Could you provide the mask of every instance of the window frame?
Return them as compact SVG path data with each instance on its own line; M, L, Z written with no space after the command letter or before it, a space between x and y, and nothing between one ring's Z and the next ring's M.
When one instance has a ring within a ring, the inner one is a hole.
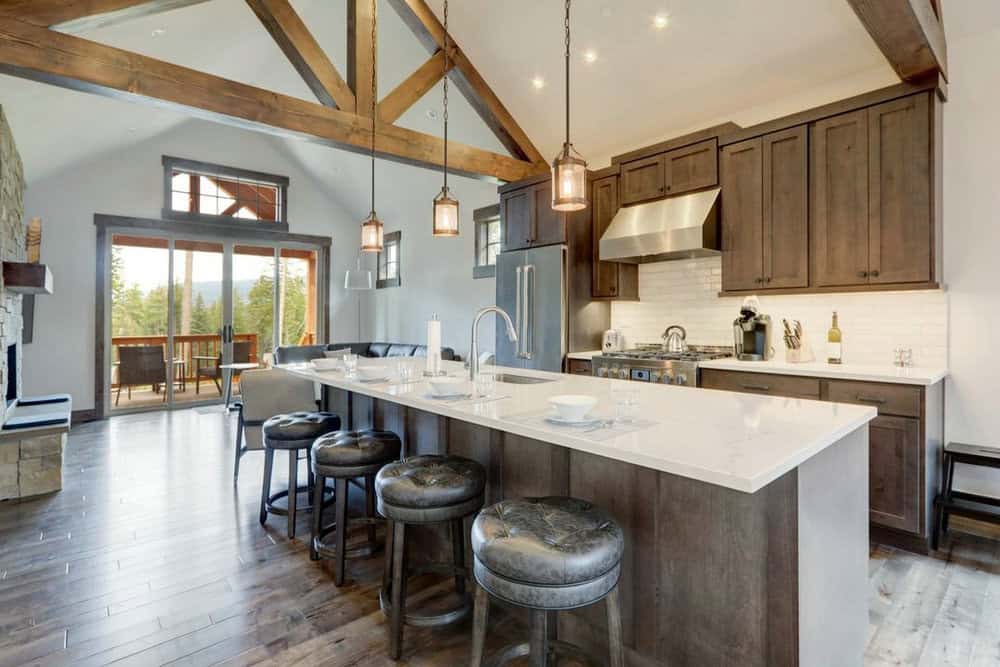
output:
M288 189L290 181L288 177L284 176L171 156L163 155L163 198L162 219L194 222L202 222L245 229L253 228L278 232L288 232ZM174 169L206 175L230 177L257 181L276 186L279 193L279 215L276 221L253 220L228 216L174 210L172 204L172 178Z
M383 234L383 250L377 253L376 268L376 289L399 287L401 284L401 230ZM382 272L382 259L391 244L396 246L396 273L394 278L381 278Z
M488 233L488 227L491 222L500 222L500 205L498 203L493 205L475 209L473 213L474 239L473 250L474 254L473 261L473 279L496 277L496 264L481 264L479 251L484 235ZM496 245L502 247L502 241L498 241ZM490 245L487 238L484 245ZM501 230L501 240L503 235Z

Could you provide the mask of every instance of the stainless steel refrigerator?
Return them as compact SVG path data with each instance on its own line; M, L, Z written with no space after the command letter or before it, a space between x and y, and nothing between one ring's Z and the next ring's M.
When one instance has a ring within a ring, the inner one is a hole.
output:
M497 257L496 276L496 304L507 312L513 320L518 337L518 343L511 343L505 334L504 324L498 319L495 339L497 364L505 366L560 372L568 344L567 321L567 247L563 245L553 245L503 253Z

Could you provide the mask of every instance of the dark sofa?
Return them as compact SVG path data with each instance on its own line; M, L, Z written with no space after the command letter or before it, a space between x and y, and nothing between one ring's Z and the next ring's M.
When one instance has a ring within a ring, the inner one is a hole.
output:
M380 342L361 342L359 343L335 343L315 345L293 346L280 346L275 349L275 363L281 364L290 363L300 363L324 356L324 352L349 348L354 353L367 358L390 357L426 357L426 347L422 345ZM442 360L460 360L452 348L442 346L441 355Z

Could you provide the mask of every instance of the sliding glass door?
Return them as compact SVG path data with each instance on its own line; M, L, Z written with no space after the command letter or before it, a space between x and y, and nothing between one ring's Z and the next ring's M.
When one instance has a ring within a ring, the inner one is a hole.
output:
M121 230L108 234L106 285L106 329L104 378L107 412L220 403L227 391L228 363L269 365L275 345L304 344L320 341L322 278L320 263L323 248L295 242L261 243L186 234ZM238 393L239 373L232 376L231 388Z

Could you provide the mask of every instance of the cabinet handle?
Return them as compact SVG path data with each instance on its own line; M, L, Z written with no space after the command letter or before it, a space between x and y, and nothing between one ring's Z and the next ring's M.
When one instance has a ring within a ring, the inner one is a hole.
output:
M770 387L767 385L745 384L742 384L741 387L746 390L765 391L770 391Z
M859 271L858 274L857 274L859 278L867 278L869 274L868 273L867 271Z
M860 402L871 403L880 405L886 403L886 399L873 397L868 397L861 395L857 395L856 400Z
M871 277L878 277L879 275L879 270L872 270L870 274Z
M770 283L772 279L771 277L767 277L765 280L765 283Z

